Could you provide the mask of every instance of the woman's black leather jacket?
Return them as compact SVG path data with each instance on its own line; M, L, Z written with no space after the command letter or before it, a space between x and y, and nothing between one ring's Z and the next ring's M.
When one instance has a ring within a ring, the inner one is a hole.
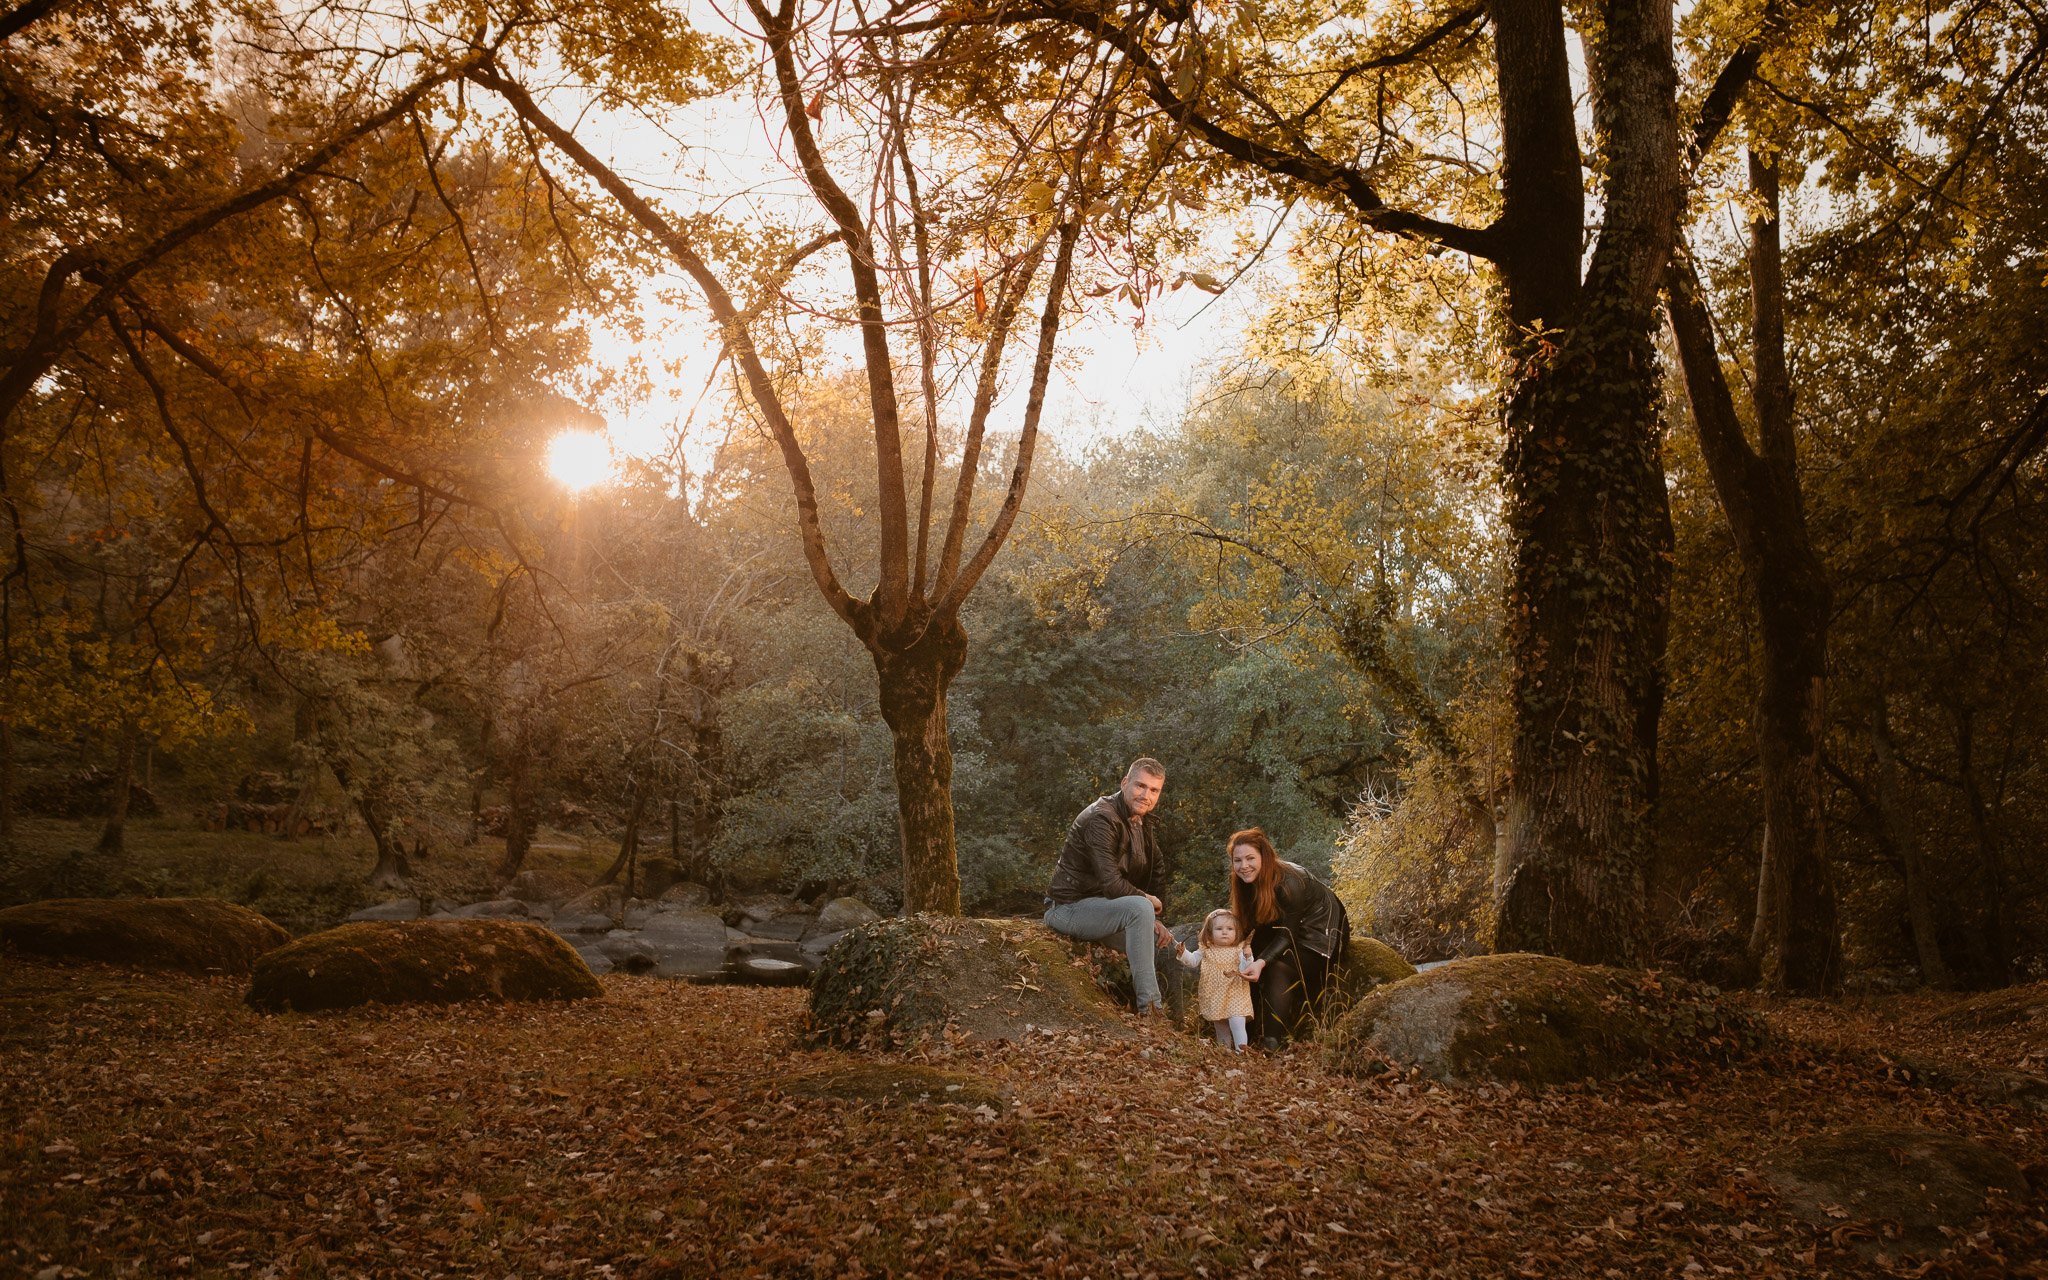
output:
M1327 960L1336 957L1349 938L1348 912L1334 891L1296 864L1280 860L1281 873L1274 894L1280 918L1259 928L1253 937L1256 958L1272 961L1285 951L1291 941Z

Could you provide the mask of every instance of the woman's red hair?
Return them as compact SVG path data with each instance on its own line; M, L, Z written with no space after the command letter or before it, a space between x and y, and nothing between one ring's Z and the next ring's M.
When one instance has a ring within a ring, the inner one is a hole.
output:
M1258 827L1233 833L1226 845L1226 857L1232 856L1239 845L1249 845L1261 854L1261 867L1257 877L1249 886L1232 871L1230 877L1232 907L1246 936L1256 926L1276 922L1280 915L1275 894L1281 876L1279 856L1269 837Z

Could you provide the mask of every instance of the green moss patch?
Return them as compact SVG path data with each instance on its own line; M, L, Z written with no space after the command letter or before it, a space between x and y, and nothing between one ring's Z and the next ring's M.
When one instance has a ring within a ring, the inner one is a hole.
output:
M1000 1094L972 1075L909 1064L861 1064L829 1068L765 1081L767 1087L785 1096L801 1099L836 1099L885 1106L902 1106L922 1102L1001 1107Z
M1716 990L1649 973L1583 966L1552 957L1512 953L1457 961L1368 992L1337 1024L1324 1059L1333 1070L1366 1075L1395 1064L1453 1084L1500 1081L1553 1084L1625 1074L1659 1062L1728 1062L1769 1044L1774 1037L1760 1019L1724 1004Z
M266 955L255 967L246 1003L257 1009L311 1011L347 1008L365 1004L448 1004L474 1000L533 1001L598 997L604 990L569 943L541 925L522 921L470 919L350 923L304 938Z
M1097 985L1085 958L1075 955L1068 941L1034 921L918 917L884 920L849 931L824 957L812 984L804 1036L812 1044L887 1046L917 1035L950 1034L973 1039L1020 1039L1030 1027L1054 1030L1099 1029L1125 1033L1116 999Z
M87 899L73 898L31 903L0 910L0 944L20 954L203 974L247 975L258 957L289 941L289 934L280 926L248 909L213 899Z

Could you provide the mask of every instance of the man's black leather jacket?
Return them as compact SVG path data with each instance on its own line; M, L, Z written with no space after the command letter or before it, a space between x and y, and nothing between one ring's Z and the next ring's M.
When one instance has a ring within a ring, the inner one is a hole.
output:
M1149 893L1161 860L1152 818L1139 823L1146 854L1145 869L1135 882L1129 875L1131 813L1120 790L1091 802L1076 818L1070 828L1051 879L1048 897L1062 905L1089 898L1115 898Z
M1326 959L1335 958L1349 939L1348 913L1336 893L1295 863L1280 860L1281 873L1274 892L1280 919L1261 927L1262 937L1253 938L1256 958L1271 961L1284 952L1290 940Z

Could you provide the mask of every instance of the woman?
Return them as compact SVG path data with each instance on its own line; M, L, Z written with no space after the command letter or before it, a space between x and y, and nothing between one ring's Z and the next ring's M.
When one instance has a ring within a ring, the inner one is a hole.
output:
M1305 1015L1314 1010L1332 973L1343 960L1349 937L1348 915L1334 892L1297 865L1282 860L1264 831L1255 828L1235 833L1229 839L1232 908L1249 933L1257 970L1252 985L1258 1033L1266 1050L1278 1050L1282 1034L1294 1034Z

